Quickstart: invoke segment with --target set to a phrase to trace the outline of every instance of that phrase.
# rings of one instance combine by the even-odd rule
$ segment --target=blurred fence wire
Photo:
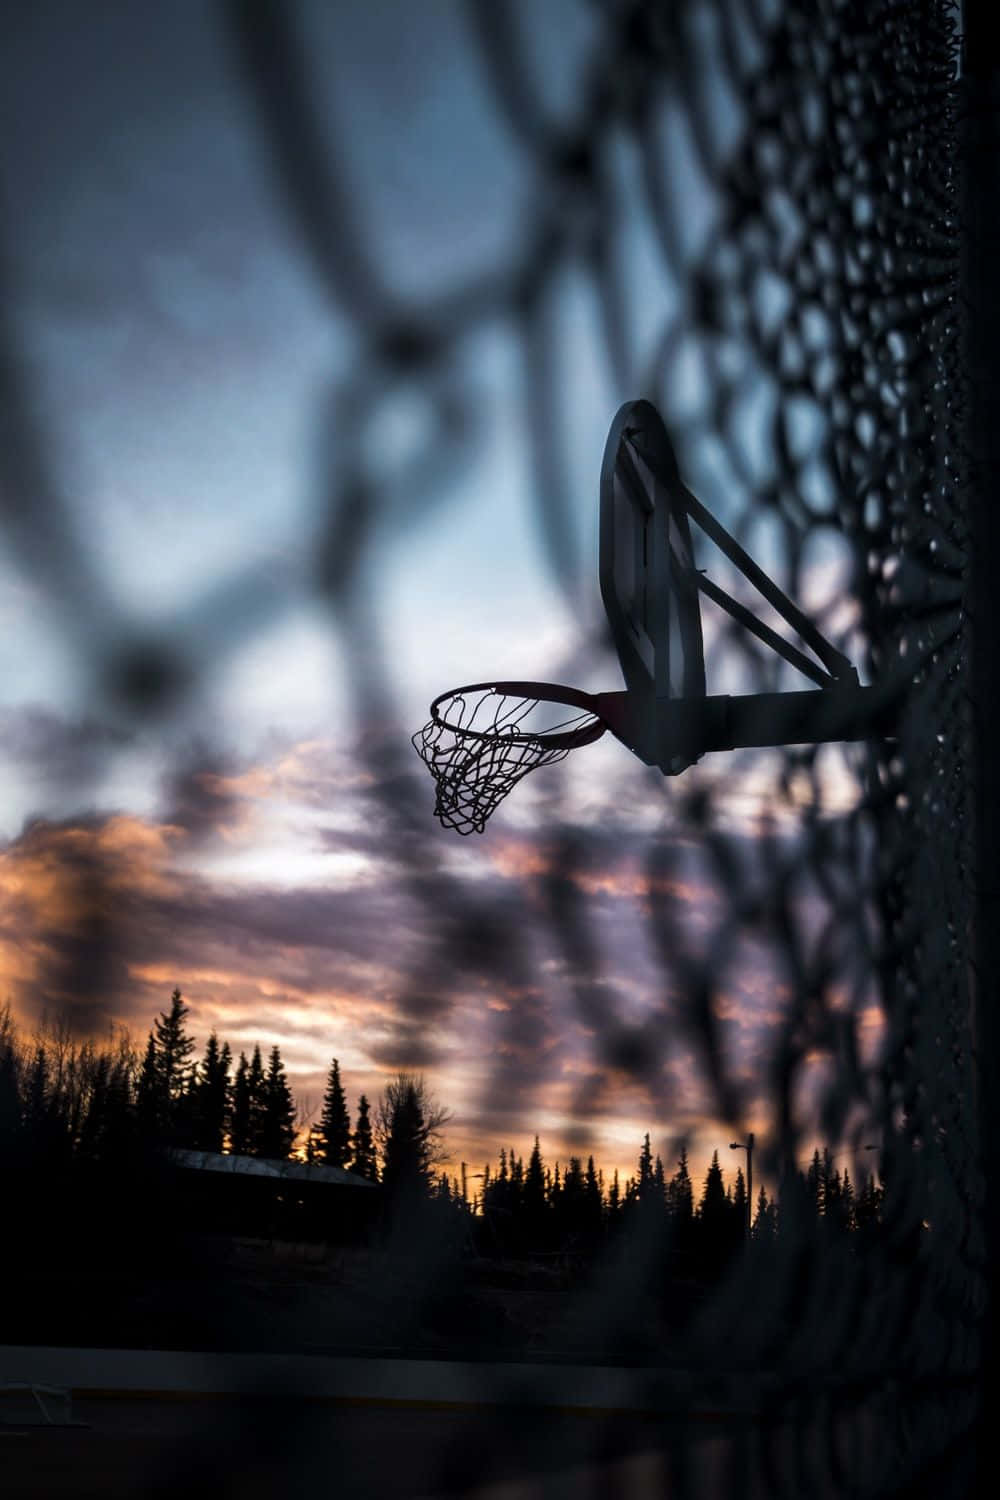
[[[727,784],[700,769],[670,788],[672,817],[638,838],[648,934],[673,1006],[636,1033],[609,1011],[586,881],[575,878],[598,865],[607,834],[567,813],[554,770],[545,869],[534,886],[600,1061],[660,1098],[670,1042],[683,1033],[711,1085],[715,1117],[745,1126],[756,1095],[727,1064],[717,1002],[747,942],[766,952],[786,996],[768,1086],[772,1126],[761,1145],[762,1168],[778,1182],[816,1132],[857,1154],[877,1142],[894,1253],[885,1262],[845,1261],[835,1272],[786,1242],[781,1274],[748,1265],[696,1322],[682,1353],[690,1369],[769,1367],[772,1417],[802,1432],[795,1481],[760,1447],[734,1446],[732,1493],[833,1493],[893,1494],[933,1471],[938,1494],[958,1493],[973,1408],[985,1271],[969,971],[972,820],[965,594],[969,554],[960,326],[959,97],[955,17],[941,0],[787,0],[579,1],[590,37],[570,112],[551,101],[531,43],[531,6],[465,0],[462,66],[485,82],[497,119],[532,169],[531,211],[495,267],[416,297],[382,274],[357,176],[348,172],[352,127],[331,131],[325,61],[307,49],[301,11],[274,0],[223,0],[218,9],[245,96],[247,129],[269,171],[293,237],[356,351],[323,399],[330,435],[315,495],[314,576],[298,583],[323,601],[345,657],[378,799],[398,833],[393,848],[431,941],[400,1005],[418,1023],[441,966],[527,988],[537,981],[519,906],[501,907],[427,852],[430,794],[384,664],[371,563],[385,536],[429,523],[450,476],[470,460],[484,423],[462,361],[469,336],[499,319],[517,333],[534,466],[533,501],[554,587],[582,611],[581,666],[601,636],[581,603],[576,514],[565,433],[562,334],[552,303],[562,276],[581,276],[594,300],[615,397],[647,396],[662,409],[690,486],[753,551],[766,535],[770,569],[793,597],[809,600],[817,576],[834,576],[819,621],[872,680],[902,670],[910,681],[896,741],[844,752],[840,766],[851,792],[827,812],[826,760],[813,746],[768,754],[770,794],[747,863],[727,813]],[[264,623],[287,605],[248,574],[185,616],[148,628],[123,617],[85,569],[76,525],[47,466],[45,434],[10,319],[0,337],[1,523],[10,553],[63,614],[101,700],[140,724],[170,714],[231,645],[229,619]],[[373,461],[369,425],[403,391],[420,393],[425,426],[404,472],[385,476]],[[717,627],[708,666],[737,672],[743,691],[775,687],[772,664],[746,631]],[[718,901],[710,943],[695,943],[671,892],[693,850]],[[664,299],[638,308],[629,246],[636,214],[651,230]],[[633,1263],[591,1293],[594,1348],[611,1348]],[[671,1494],[699,1493],[685,1429],[669,1429],[662,1479]],[[815,1121],[804,1118],[798,1091],[805,1058],[826,1059]],[[504,1053],[484,1087],[500,1097],[514,1062]],[[860,1046],[874,1013],[884,1037],[875,1061]],[[851,1411],[866,1435],[858,1456],[842,1436]],[[442,1472],[441,1485],[472,1484],[481,1452],[465,1471]],[[426,1283],[441,1272],[428,1252]],[[100,868],[79,875],[99,888]]]

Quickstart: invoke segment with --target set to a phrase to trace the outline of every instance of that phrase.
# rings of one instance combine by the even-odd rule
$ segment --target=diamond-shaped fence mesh
[[[502,981],[544,1005],[551,971],[612,1086],[638,1092],[669,1135],[677,1038],[706,1084],[705,1114],[758,1134],[754,1168],[781,1202],[781,1233],[767,1256],[750,1253],[682,1319],[648,1313],[673,1248],[661,1229],[637,1228],[628,1252],[567,1283],[563,1359],[642,1372],[646,1426],[624,1459],[597,1416],[560,1471],[561,1421],[536,1405],[519,1365],[482,1367],[482,1427],[442,1441],[421,1492],[476,1492],[500,1450],[584,1493],[755,1494],[962,1494],[968,1477],[985,1291],[984,1182],[979,1148],[971,987],[973,801],[966,589],[971,547],[961,345],[960,95],[955,15],[939,0],[702,0],[560,5],[578,62],[569,88],[559,35],[540,51],[531,6],[476,0],[451,8],[449,68],[468,73],[530,174],[528,205],[484,270],[411,295],[385,274],[358,141],[366,121],[338,101],[310,7],[230,0],[214,16],[245,106],[245,148],[265,162],[287,231],[284,253],[308,268],[353,352],[323,391],[324,453],[315,472],[309,576],[282,592],[270,573],[245,572],[186,614],[136,625],[95,575],[54,461],[12,302],[0,349],[1,525],[12,559],[75,636],[94,707],[144,730],[167,723],[242,641],[313,590],[342,653],[373,821],[392,829],[391,851],[420,940],[402,1003],[420,1021],[420,999],[450,965],[458,984]],[[687,483],[871,681],[906,678],[895,738],[833,749],[807,746],[709,759],[678,778],[641,782],[646,814],[611,826],[573,801],[573,769],[596,751],[558,752],[503,804],[532,809],[538,859],[510,898],[497,903],[431,830],[433,797],[381,638],[374,562],[387,539],[431,530],[486,430],[468,351],[498,326],[516,349],[534,471],[525,478],[554,597],[578,627],[569,659],[536,674],[586,686],[612,662],[580,561],[582,529],[596,513],[596,475],[582,511],[573,476],[574,330],[558,310],[571,284],[603,360],[607,422],[620,401],[642,394],[663,412]],[[634,922],[668,1002],[626,1025],[598,910],[601,868],[621,831],[635,884]],[[881,1233],[818,1240],[795,1175],[822,1141],[860,1184],[876,1165]],[[733,973],[750,955],[768,977],[775,1006],[766,1077],[746,1077],[728,1050],[725,1017]],[[750,692],[787,684],[761,643],[705,608],[707,676]],[[417,392],[424,416],[420,438],[389,473],[373,454],[371,430],[401,395]],[[116,911],[100,864],[75,870],[78,898],[94,915],[88,955],[113,952]],[[547,1074],[511,1034],[481,1076],[484,1102],[503,1097],[520,1065],[541,1093]],[[436,1297],[449,1274],[437,1252],[411,1247],[406,1298]],[[283,1459],[306,1475],[319,1419],[288,1419]],[[694,873],[705,895],[697,922],[677,893]]]

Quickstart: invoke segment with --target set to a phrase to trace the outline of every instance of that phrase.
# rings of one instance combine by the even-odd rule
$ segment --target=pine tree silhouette
[[[584,1184],[584,1231],[589,1242],[594,1246],[599,1242],[603,1229],[603,1198],[593,1155],[588,1156]]]
[[[528,1248],[543,1249],[547,1247],[548,1239],[547,1209],[544,1166],[540,1150],[539,1139],[536,1135],[524,1178],[522,1201],[523,1205],[524,1237]]]
[[[163,1133],[166,1116],[166,1102],[163,1095],[162,1082],[154,1033],[150,1031],[137,1085],[137,1122],[142,1141],[148,1145],[159,1144]]]
[[[229,1133],[229,1149],[233,1155],[251,1154],[251,1102],[249,1072],[249,1066],[245,1052],[241,1052],[232,1089],[232,1100]]]
[[[622,1208],[619,1174],[617,1166],[614,1170],[612,1182],[608,1195],[608,1225],[611,1230],[616,1228],[620,1220]]]
[[[159,1015],[153,1024],[161,1093],[165,1111],[164,1134],[166,1142],[173,1145],[186,1145],[190,1132],[188,1103],[193,1051],[195,1044],[186,1027],[189,1009],[183,1000],[180,989],[174,988],[169,1011]]]
[[[373,1135],[369,1102],[363,1093],[359,1099],[359,1109],[353,1137],[353,1153],[350,1165],[350,1169],[371,1181],[377,1181],[378,1176],[375,1145]]]
[[[698,1212],[698,1236],[700,1251],[706,1265],[714,1271],[718,1270],[727,1258],[732,1248],[731,1217],[731,1205],[727,1200],[723,1176],[716,1149],[713,1155],[706,1177]]]
[[[587,1206],[585,1178],[581,1158],[571,1155],[563,1179],[561,1201],[561,1226],[564,1242],[577,1246],[585,1236],[587,1229]]]
[[[640,1153],[638,1165],[638,1194],[640,1201],[647,1202],[654,1196],[655,1190],[653,1160],[650,1142],[650,1136],[648,1132],[644,1136],[643,1146]]]
[[[505,1213],[509,1211],[509,1176],[507,1162],[506,1148],[501,1147],[499,1155],[499,1167],[492,1183],[491,1207],[495,1210],[499,1210]]]
[[[338,1060],[333,1058],[329,1071],[318,1130],[320,1158],[326,1164],[344,1168],[349,1160],[351,1144],[350,1121],[345,1096],[340,1077]]]
[[[823,1213],[824,1228],[828,1235],[834,1236],[841,1227],[842,1187],[839,1170],[831,1170],[832,1163],[829,1158],[828,1153],[824,1151],[825,1173]]]
[[[818,1220],[823,1215],[825,1208],[825,1165],[817,1147],[814,1153],[805,1177],[805,1184],[807,1201],[811,1206],[814,1218]]]
[[[682,1146],[677,1168],[667,1187],[667,1204],[676,1241],[679,1246],[683,1247],[689,1244],[691,1229],[694,1219],[694,1205],[693,1188],[689,1172],[686,1146]]]
[[[220,1046],[214,1030],[208,1039],[204,1056],[191,1087],[191,1144],[197,1149],[212,1152],[222,1152],[230,1105],[230,1079],[231,1053],[227,1041]]]
[[[523,1160],[515,1155],[512,1147],[510,1157],[509,1211],[518,1220],[522,1208],[524,1175]]]
[[[844,1231],[852,1231],[855,1227],[855,1199],[854,1190],[847,1168],[845,1167],[842,1180],[840,1205],[841,1209],[841,1226]]]
[[[556,1160],[549,1196],[549,1200],[554,1237],[557,1242],[561,1241],[563,1233],[562,1204],[563,1196],[560,1163]]]
[[[263,1101],[257,1153],[265,1158],[284,1159],[290,1156],[295,1141],[295,1106],[278,1046],[274,1045],[270,1051],[268,1068],[263,1087]]]
[[[149,1034],[138,1086],[138,1113],[140,1130],[147,1141],[158,1146],[181,1146],[191,1143],[191,1091],[193,1040],[185,1027],[189,1011],[178,988],[174,988],[169,1010],[158,1015]],[[81,1053],[78,1059],[79,1067],[86,1069],[85,1055]],[[76,1120],[73,1127],[74,1136],[81,1122]]]
[[[734,1242],[738,1242],[746,1237],[748,1219],[747,1210],[746,1182],[741,1168],[738,1168],[732,1196],[732,1231]]]
[[[876,1184],[872,1174],[868,1174],[857,1196],[854,1208],[854,1222],[857,1229],[867,1241],[873,1237],[879,1222],[881,1206],[881,1190]]]
[[[249,1154],[262,1157],[267,1155],[265,1135],[266,1091],[265,1076],[259,1044],[255,1044],[247,1072],[246,1083],[248,1099],[247,1149]]]
[[[22,1127],[27,1155],[36,1171],[56,1167],[66,1162],[70,1154],[70,1144],[62,1123],[55,1073],[45,1046],[38,1040],[32,1054],[24,1086]]]
[[[429,1196],[430,1171],[436,1152],[441,1128],[448,1118],[447,1112],[432,1100],[422,1077],[402,1072],[385,1087],[379,1102],[376,1122],[382,1158],[382,1182],[387,1194],[390,1214],[397,1218],[404,1217]]]

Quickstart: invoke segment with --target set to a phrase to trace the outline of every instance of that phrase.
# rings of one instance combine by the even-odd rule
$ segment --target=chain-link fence
[[[960,124],[956,17],[938,0],[558,4],[550,10],[476,0],[414,16],[388,4],[374,20],[397,37],[379,84],[386,109],[403,67],[429,91],[439,70],[468,79],[526,183],[517,216],[471,271],[441,253],[430,284],[386,268],[366,133],[375,127],[330,60],[336,31],[323,7],[234,0],[211,10],[211,29],[243,102],[243,148],[263,162],[286,229],[282,254],[307,270],[348,353],[317,397],[324,431],[298,569],[248,565],[183,612],[128,613],[98,573],[56,463],[11,296],[0,346],[2,520],[9,556],[74,641],[94,711],[128,733],[168,732],[242,642],[306,600],[319,601],[340,650],[365,805],[415,931],[398,1008],[401,1028],[448,1027],[469,988],[522,997],[499,1018],[490,1063],[477,1076],[484,1118],[504,1100],[521,1102],[527,1128],[557,1064],[530,1046],[549,1003],[588,1038],[586,1084],[568,1104],[578,1125],[603,1092],[627,1091],[667,1139],[684,1137],[677,1053],[703,1082],[700,1115],[758,1135],[756,1168],[782,1203],[782,1233],[771,1257],[742,1260],[666,1347],[635,1350],[636,1288],[655,1282],[670,1247],[652,1232],[571,1285],[566,1320],[587,1330],[575,1357],[671,1370],[638,1444],[652,1468],[618,1468],[611,1428],[596,1421],[572,1459],[596,1463],[611,1493],[707,1494],[707,1463],[720,1493],[962,1493],[968,1477],[985,1270],[970,993],[972,817],[964,592],[969,553],[960,344]],[[476,349],[498,329],[513,360],[535,533],[559,614],[574,623],[531,676],[617,687],[583,538],[596,519],[596,473],[581,500],[573,444],[584,409],[603,432],[620,400],[645,395],[663,411],[688,485],[874,682],[901,674],[910,682],[894,741],[714,756],[674,782],[606,758],[590,805],[578,790],[585,749],[513,791],[509,827],[522,875],[501,894],[473,868],[494,827],[459,857],[431,819],[432,789],[409,743],[417,724],[380,617],[380,559],[387,548],[444,535],[482,502],[461,486],[487,436]],[[860,1182],[876,1161],[884,1195],[879,1243],[819,1247],[790,1183],[817,1143],[827,1143]],[[492,1452],[559,1467],[559,1422],[523,1404],[493,1406],[474,1436],[442,1442],[434,1485],[464,1492],[490,1479]],[[86,1000],[113,980],[115,892],[107,871],[90,859],[74,868],[70,895],[91,918],[70,963]],[[708,682],[771,691],[794,681],[748,634],[705,608]],[[620,936],[599,905],[607,867],[627,868],[634,888],[630,942],[643,945],[651,1004],[628,1021]],[[752,1073],[732,1050],[734,974],[759,973],[772,1016]],[[411,1250],[406,1296],[420,1301],[448,1275],[437,1249]],[[297,1413],[281,1451],[306,1474],[317,1423]],[[482,1375],[476,1398],[527,1397],[513,1374]],[[394,449],[385,436],[400,409],[417,411],[416,437]],[[394,151],[400,179],[426,168],[399,127]],[[729,1416],[707,1442],[692,1414],[728,1402]],[[473,627],[476,603],[457,578],[458,613]],[[76,790],[97,783],[102,745],[96,745]],[[226,759],[227,725],[202,740]]]

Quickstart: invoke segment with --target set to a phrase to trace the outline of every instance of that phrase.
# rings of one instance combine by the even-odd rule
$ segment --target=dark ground
[[[406,1255],[363,1249],[222,1238],[188,1244],[187,1255],[164,1264],[64,1265],[18,1268],[19,1295],[4,1309],[3,1343],[205,1350],[239,1350],[495,1359],[609,1356],[632,1360],[669,1347],[669,1330],[648,1307],[612,1339],[595,1324],[588,1269],[567,1261],[537,1262],[467,1259],[444,1264],[431,1276]],[[681,1289],[689,1308],[701,1298],[699,1287]]]

